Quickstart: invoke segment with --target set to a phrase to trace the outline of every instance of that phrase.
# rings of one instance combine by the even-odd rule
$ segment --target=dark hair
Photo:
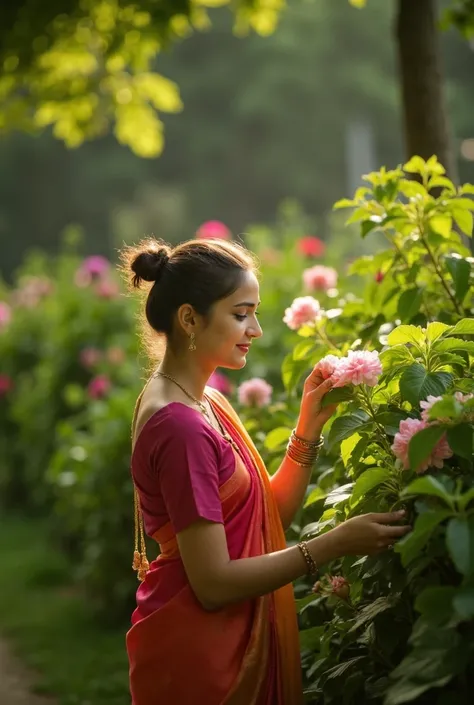
[[[188,303],[202,316],[207,316],[213,304],[230,295],[239,287],[244,272],[257,270],[256,260],[250,252],[237,243],[223,240],[191,240],[178,245],[174,248],[162,241],[149,238],[136,245],[125,248],[121,254],[124,272],[129,280],[132,271],[131,283],[134,289],[141,288],[144,281],[153,282],[147,297],[145,309],[146,319],[153,330],[169,338],[172,332],[174,315],[181,305]]]

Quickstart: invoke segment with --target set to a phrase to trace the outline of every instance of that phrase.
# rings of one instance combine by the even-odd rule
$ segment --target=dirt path
[[[31,692],[29,688],[32,682],[32,676],[28,669],[13,655],[6,641],[0,637],[0,705],[56,705],[52,699],[36,695]]]

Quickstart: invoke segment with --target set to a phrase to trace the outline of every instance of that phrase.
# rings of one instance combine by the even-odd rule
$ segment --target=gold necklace
[[[205,416],[212,428],[212,422],[209,413],[205,404],[188,392],[175,378],[170,375],[157,370],[153,376],[159,375],[169,380],[179,387],[187,397],[193,401],[198,406],[200,410]],[[229,442],[237,453],[241,454],[238,446],[233,439],[224,428],[213,410],[213,414],[221,431],[221,435]]]

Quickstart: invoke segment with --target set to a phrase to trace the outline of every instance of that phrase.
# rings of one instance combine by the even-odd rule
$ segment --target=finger
[[[375,513],[371,514],[371,520],[376,523],[381,524],[388,524],[397,522],[403,519],[406,515],[405,510],[400,510],[395,512],[379,513]]]
[[[332,389],[333,385],[331,378],[328,378],[320,383],[316,388],[313,393],[315,399],[322,399],[322,397]]]
[[[412,530],[411,526],[406,525],[404,526],[385,526],[381,527],[383,530],[385,535],[390,542],[391,539],[400,537],[405,535]]]

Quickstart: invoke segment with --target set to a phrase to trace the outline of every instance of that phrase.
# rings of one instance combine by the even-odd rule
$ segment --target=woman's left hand
[[[334,404],[322,407],[322,401],[326,393],[332,389],[333,384],[331,379],[324,380],[319,370],[316,367],[305,380],[298,421],[295,434],[309,441],[317,441],[321,434],[322,428],[327,421],[334,413],[338,405]]]

